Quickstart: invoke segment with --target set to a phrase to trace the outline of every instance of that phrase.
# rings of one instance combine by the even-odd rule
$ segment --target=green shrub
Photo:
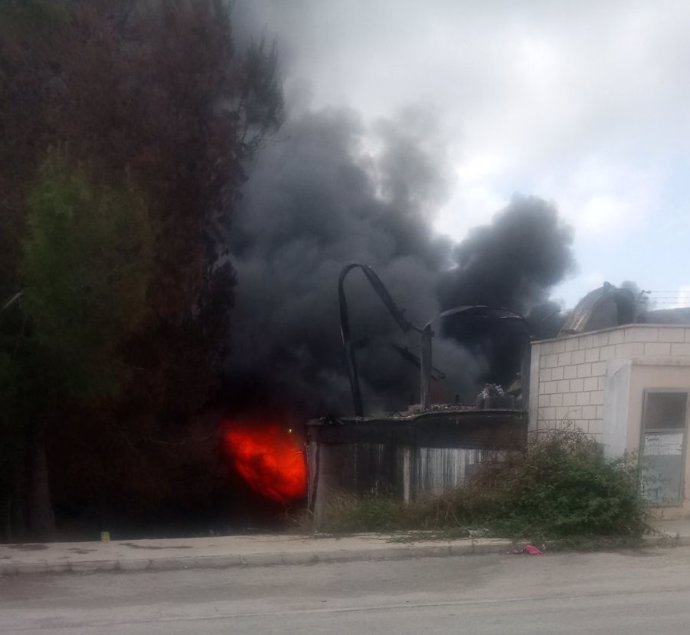
[[[546,434],[531,444],[526,454],[513,464],[499,467],[490,486],[495,492],[495,504],[491,518],[493,526],[512,535],[540,535],[544,537],[597,536],[623,535],[632,537],[641,535],[645,527],[645,507],[639,492],[637,463],[631,457],[615,460],[605,458],[599,445],[579,430],[558,430]]]

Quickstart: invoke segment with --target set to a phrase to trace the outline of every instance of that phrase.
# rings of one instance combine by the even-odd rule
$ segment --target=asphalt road
[[[0,634],[158,635],[273,634],[419,634],[454,633],[528,635],[566,633],[687,634],[690,630],[690,548],[679,547],[638,552],[533,556],[489,555],[379,562],[367,562],[145,573],[23,575],[0,578]]]

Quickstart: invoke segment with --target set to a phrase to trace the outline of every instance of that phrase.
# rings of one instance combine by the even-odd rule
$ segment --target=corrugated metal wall
[[[394,496],[406,501],[425,495],[437,495],[461,486],[483,462],[500,460],[504,454],[522,450],[526,441],[526,419],[521,411],[499,412],[467,412],[433,417],[425,416],[402,422],[395,420],[353,420],[338,424],[315,424],[309,431],[308,461],[309,465],[309,505],[317,519],[329,496],[344,492],[361,495],[375,495]]]

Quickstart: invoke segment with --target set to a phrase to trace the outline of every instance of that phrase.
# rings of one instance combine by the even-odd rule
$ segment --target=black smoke
[[[443,142],[423,116],[413,112],[368,127],[353,111],[331,109],[292,116],[278,140],[266,147],[254,166],[232,226],[232,258],[238,274],[237,300],[227,376],[228,398],[234,407],[267,406],[286,407],[302,415],[351,412],[351,401],[339,331],[336,285],[341,268],[350,261],[372,265],[410,321],[419,325],[453,304],[490,304],[524,312],[546,299],[549,287],[559,281],[572,264],[571,235],[551,206],[536,198],[516,198],[492,223],[474,231],[458,246],[432,232],[433,210],[443,201],[448,185]],[[417,369],[400,355],[399,348],[418,354],[418,339],[403,335],[357,271],[347,281],[354,332],[366,339],[359,356],[367,412],[398,410],[419,399]],[[435,365],[448,375],[435,389],[439,400],[472,394],[478,382],[489,375],[495,356],[486,356],[450,326],[434,340]]]
[[[520,371],[521,359],[530,337],[538,338],[555,336],[563,320],[558,306],[548,300],[548,291],[575,267],[571,247],[573,238],[572,229],[562,221],[553,205],[539,198],[516,195],[506,209],[496,214],[491,223],[471,230],[466,239],[453,249],[455,266],[441,275],[439,286],[440,303],[444,309],[465,305],[483,305],[508,309],[527,318],[525,323],[515,322],[501,323],[480,318],[448,320],[443,332],[462,345],[476,357],[485,360],[485,370],[480,380],[504,384],[509,383],[515,374]]]
[[[491,224],[478,227],[470,231],[468,237],[453,250],[456,267],[444,274],[440,287],[441,300],[444,308],[467,304],[482,304],[506,308],[522,313],[547,300],[549,289],[561,280],[574,266],[573,254],[569,248],[573,239],[572,230],[560,219],[554,206],[536,197],[524,197],[516,195],[506,209],[496,215]]]

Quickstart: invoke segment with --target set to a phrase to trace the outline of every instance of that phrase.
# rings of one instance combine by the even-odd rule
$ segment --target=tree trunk
[[[10,500],[10,510],[11,514],[10,518],[11,536],[8,538],[12,541],[20,541],[27,533],[25,508],[26,510],[27,474],[25,466],[26,462],[24,459],[18,458],[13,468],[14,473],[12,494]],[[25,449],[23,445],[18,451],[23,456],[25,456]]]
[[[12,502],[11,497],[8,496],[4,502],[2,512],[2,529],[0,532],[0,539],[9,542],[13,542],[12,513]]]
[[[43,425],[31,437],[28,449],[29,488],[28,507],[28,526],[31,536],[35,539],[49,539],[53,537],[55,530],[55,519],[52,505],[45,439],[45,430]]]

